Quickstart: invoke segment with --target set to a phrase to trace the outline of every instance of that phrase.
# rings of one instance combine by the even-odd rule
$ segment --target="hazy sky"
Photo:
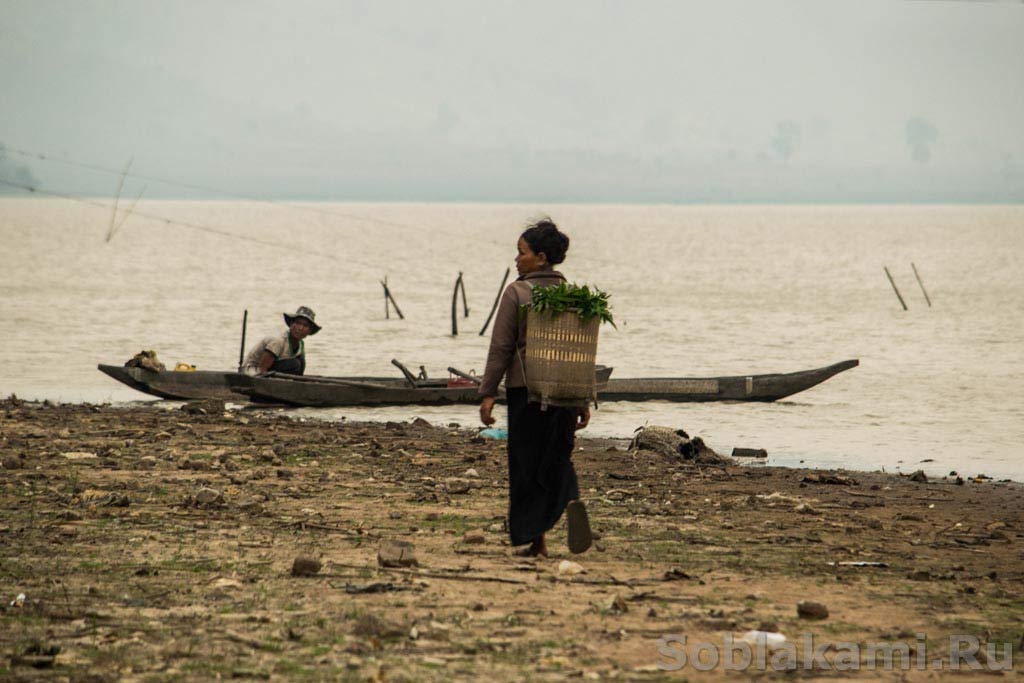
[[[120,169],[134,156],[133,171],[236,192],[269,196],[349,199],[708,202],[731,201],[1024,201],[1024,3],[925,0],[557,1],[410,0],[294,1],[0,0],[0,145]],[[9,150],[0,163],[0,181],[32,176],[54,191],[112,195],[118,178],[73,167],[28,160]],[[182,196],[186,192],[149,183],[145,196]]]

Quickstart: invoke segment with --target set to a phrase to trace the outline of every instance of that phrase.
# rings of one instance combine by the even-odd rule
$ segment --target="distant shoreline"
[[[140,199],[140,204],[155,202],[233,203],[250,202],[286,205],[319,204],[333,204],[355,206],[430,206],[441,205],[518,206],[535,207],[539,205],[555,208],[573,206],[598,207],[626,207],[647,206],[652,207],[741,209],[748,208],[860,208],[966,208],[1024,208],[1024,199],[975,201],[931,200],[910,201],[903,199],[884,200],[872,199],[862,201],[840,200],[792,201],[772,201],[768,198],[731,201],[704,200],[652,201],[633,200],[603,201],[561,198],[529,198],[481,199],[477,198],[447,199],[407,198],[339,198],[272,196],[247,198],[238,196],[147,196]],[[40,186],[31,193],[24,191],[0,192],[0,200],[59,201],[69,196],[75,199],[112,202],[111,195],[83,193],[68,194]]]

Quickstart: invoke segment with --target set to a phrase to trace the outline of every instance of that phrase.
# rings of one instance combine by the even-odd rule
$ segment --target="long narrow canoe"
[[[223,371],[164,371],[158,372],[136,367],[129,367],[101,364],[97,368],[109,376],[141,392],[167,399],[187,400],[212,398],[228,400],[246,401],[249,397],[233,392],[226,376],[238,373],[227,373]]]
[[[248,395],[255,400],[306,406],[351,406],[473,403],[480,401],[475,387],[450,388],[442,381],[422,384],[414,388],[397,379],[297,377],[293,376],[243,377],[233,376],[231,380],[234,391]],[[808,389],[843,371],[859,365],[859,360],[847,360],[827,367],[800,372],[703,378],[642,378],[608,379],[609,370],[598,377],[598,400],[602,402],[627,401],[650,401],[697,402],[720,401],[775,401]]]
[[[373,377],[349,377],[339,378],[274,374],[256,378],[232,372],[203,371],[189,372],[154,372],[142,369],[100,364],[98,369],[113,378],[144,393],[165,398],[182,400],[208,398],[245,401],[250,400],[310,406],[403,405],[422,404],[475,403],[479,400],[475,387],[448,387],[444,380],[427,381],[414,388],[400,379]],[[598,400],[603,402],[624,401],[664,401],[687,402],[730,401],[775,401],[808,389],[846,370],[860,365],[855,359],[812,370],[788,373],[730,376],[710,378],[631,378],[609,379],[607,374],[598,376]]]
[[[681,402],[739,401],[772,402],[808,389],[846,370],[860,365],[858,359],[842,361],[826,367],[798,372],[755,375],[728,376],[713,378],[630,378],[610,379],[606,387],[597,393],[600,401],[650,401],[655,400]]]
[[[167,399],[178,400],[188,400],[212,398],[239,401],[248,401],[250,396],[232,390],[232,383],[244,382],[245,375],[236,372],[216,371],[152,371],[141,368],[99,364],[98,369],[109,376],[141,392]],[[391,382],[392,378],[355,377],[347,379],[376,382]]]
[[[228,379],[234,392],[245,394],[256,401],[291,404],[300,406],[321,407],[468,404],[477,404],[480,400],[477,385],[449,387],[446,380],[420,380],[415,388],[403,379],[353,378],[282,375],[273,373],[266,376],[233,375]],[[599,391],[608,381],[612,368],[598,366],[595,377]]]
[[[423,405],[461,403],[478,403],[480,399],[475,385],[449,388],[444,381],[412,387],[405,380],[388,378],[365,379],[351,378],[332,378],[289,376],[253,376],[242,375],[229,378],[233,390],[246,395],[254,401],[291,404],[298,406],[323,407],[369,406],[378,405]]]

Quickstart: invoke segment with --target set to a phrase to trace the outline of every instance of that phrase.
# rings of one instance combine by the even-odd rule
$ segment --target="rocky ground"
[[[974,478],[931,480],[890,475],[698,464],[609,441],[579,440],[575,459],[592,523],[600,537],[588,553],[570,557],[561,525],[550,536],[551,557],[533,561],[512,556],[503,528],[506,503],[504,443],[478,439],[474,430],[415,422],[379,424],[299,422],[271,410],[178,409],[177,404],[127,408],[25,403],[10,399],[0,404],[0,678],[5,680],[146,681],[235,679],[416,681],[774,679],[838,678],[908,680],[947,678],[952,634],[976,639],[996,656],[976,655],[982,670],[957,672],[957,680],[1019,679],[1024,656],[1024,498],[1021,485]],[[703,673],[715,647],[759,629],[788,639],[742,673],[728,671],[724,661]],[[867,644],[901,643],[914,659],[910,671],[873,670]],[[699,642],[709,644],[695,664],[692,657]]]

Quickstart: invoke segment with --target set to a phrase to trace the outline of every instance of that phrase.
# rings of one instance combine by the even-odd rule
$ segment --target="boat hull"
[[[206,399],[211,398],[229,400],[246,401],[247,397],[232,390],[227,377],[233,374],[220,371],[164,371],[158,372],[136,367],[128,367],[100,364],[97,369],[114,379],[141,392],[162,398],[180,400]]]
[[[333,378],[329,377],[276,375],[257,377],[231,372],[206,371],[184,372],[166,371],[160,372],[102,364],[97,367],[107,375],[139,391],[163,398],[182,400],[213,398],[240,401],[250,400],[313,407],[345,406],[474,404],[480,402],[476,386],[450,388],[444,380],[428,381],[414,388],[401,379],[370,377]],[[707,378],[637,378],[609,379],[610,368],[602,368],[598,377],[598,401],[603,402],[625,401],[630,402],[658,401],[685,402],[738,401],[771,402],[804,391],[846,370],[860,365],[858,360],[848,360],[825,367],[801,372]]]
[[[710,378],[632,378],[610,379],[606,387],[598,393],[598,400],[607,402],[622,401],[648,401],[695,402],[730,401],[769,402],[778,400],[806,390],[846,370],[859,365],[859,360],[853,359],[817,369],[797,372]]]
[[[446,380],[434,380],[420,381],[415,388],[404,380],[389,378],[340,378],[309,376],[289,376],[275,373],[267,376],[234,375],[230,377],[233,390],[248,396],[254,401],[286,404],[311,407],[331,407],[478,404],[481,399],[476,385],[449,387]],[[612,371],[610,367],[600,366],[595,371],[598,392],[605,386]],[[502,388],[498,400],[505,400]]]
[[[446,386],[412,387],[400,380],[364,381],[340,378],[315,380],[307,379],[288,379],[280,377],[260,377],[243,376],[231,378],[234,391],[245,394],[255,401],[314,407],[350,407],[359,406],[467,404],[480,402],[476,386],[450,388]]]

